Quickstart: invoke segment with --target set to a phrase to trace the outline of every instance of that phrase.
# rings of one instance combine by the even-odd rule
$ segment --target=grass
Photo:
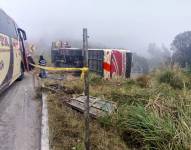
[[[182,89],[184,86],[183,80],[182,80],[181,76],[180,76],[174,72],[169,70],[165,70],[160,76],[159,78],[159,82],[162,83],[166,83],[173,87],[173,88],[178,89]]]
[[[48,99],[49,120],[50,132],[50,145],[52,150],[69,150],[73,149],[78,150],[84,150],[84,122],[83,115],[67,107],[58,99],[64,95],[59,95],[50,93]],[[107,131],[98,124],[95,120],[91,120],[90,129],[91,127],[91,148],[94,150],[108,150],[112,149],[121,150],[127,149],[126,145],[125,144],[116,134],[111,131]]]
[[[113,96],[114,94],[113,100],[117,100],[119,104],[118,110],[112,115],[101,119],[101,123],[111,127],[112,128],[116,127],[116,129],[122,138],[130,148],[143,149],[165,149],[178,150],[180,149],[185,150],[189,150],[191,147],[191,92],[189,87],[185,86],[186,84],[180,88],[179,82],[176,84],[171,84],[172,81],[177,81],[176,75],[182,83],[187,83],[190,75],[186,76],[184,72],[175,70],[161,70],[160,72],[152,76],[150,85],[145,87],[139,88],[140,83],[135,81],[128,89],[124,87],[124,91],[119,89],[116,93],[112,92]],[[162,77],[162,81],[160,80]]]
[[[143,147],[146,148],[154,148],[156,149],[160,147],[161,148],[165,148],[168,144],[173,138],[175,134],[175,128],[172,123],[170,119],[166,118],[162,119],[160,117],[153,113],[145,111],[144,107],[142,106],[128,106],[128,105],[120,108],[115,117],[117,118],[116,120],[116,124],[122,138],[126,141],[129,146],[137,148]]]
[[[106,81],[95,75],[90,75],[90,94],[93,96],[97,96],[109,100],[117,102],[118,108],[112,115],[106,116],[98,119],[98,122],[94,121],[91,122],[92,136],[91,141],[94,149],[127,149],[127,146],[129,149],[178,150],[191,150],[191,74],[183,72],[179,68],[167,69],[156,70],[147,76],[140,77],[134,80],[130,79],[126,80],[119,79],[107,80]],[[83,149],[83,117],[70,110],[52,98],[52,100],[49,100],[50,114],[57,114],[51,117],[53,129],[58,132],[58,136],[51,130],[54,136],[53,145],[58,142],[62,145],[71,145],[68,147],[74,147]],[[74,131],[78,133],[77,137],[72,137],[72,139],[77,139],[71,144],[64,144],[67,140],[64,138],[64,134],[59,135],[59,133],[65,133],[63,130],[74,125],[73,121],[77,123],[74,129],[70,128],[72,133]],[[83,83],[80,79],[75,81],[66,81],[62,84],[67,88],[74,89],[80,93],[83,91]],[[67,125],[60,123],[64,121]]]
[[[144,75],[139,77],[136,79],[138,86],[139,84],[142,88],[146,88],[149,87],[150,83],[150,78],[148,76]]]

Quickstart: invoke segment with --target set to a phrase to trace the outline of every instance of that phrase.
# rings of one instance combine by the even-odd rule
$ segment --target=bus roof
[[[91,48],[87,50],[101,50],[99,51],[104,50],[113,51],[111,50],[125,51],[131,53],[131,51],[126,49],[109,49],[111,48],[107,49],[106,48],[100,49],[98,49],[94,48],[96,49]],[[51,50],[82,50],[82,48],[54,48]]]

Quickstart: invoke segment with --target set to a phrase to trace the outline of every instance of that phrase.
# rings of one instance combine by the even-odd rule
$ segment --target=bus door
[[[18,32],[21,44],[21,48],[22,54],[24,65],[25,70],[29,71],[29,66],[27,58],[26,49],[25,48],[24,41],[27,40],[26,33],[23,29],[19,28],[18,29],[17,28]]]

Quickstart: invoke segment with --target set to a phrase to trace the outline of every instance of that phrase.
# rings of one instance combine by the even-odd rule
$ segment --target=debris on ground
[[[84,118],[83,114],[80,113],[74,110],[67,106],[63,102],[59,100],[61,95],[58,95],[54,93],[49,93],[48,100],[49,121],[50,141],[50,148],[53,150],[69,150],[74,149],[79,150],[83,150],[85,149],[84,144]],[[116,131],[106,129],[99,124],[100,123],[93,119],[91,119],[90,122],[91,138],[90,136],[91,145],[91,149],[94,150],[113,150],[111,149],[120,150],[128,150],[127,146],[126,145],[120,137],[114,132]]]
[[[89,112],[92,117],[96,118],[106,115],[110,114],[117,108],[117,104],[111,101],[106,101],[99,98],[94,97],[90,96],[89,99],[89,104],[90,108]],[[86,111],[85,110],[85,106],[86,96],[82,95],[78,96],[76,96],[70,99],[70,101],[66,102],[69,106],[82,112]]]

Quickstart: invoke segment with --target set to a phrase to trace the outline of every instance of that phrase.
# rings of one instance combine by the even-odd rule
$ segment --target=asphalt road
[[[0,96],[0,150],[39,150],[40,148],[40,127],[41,121],[40,117],[41,113],[40,106],[40,102],[37,100],[35,100],[35,94],[32,82],[32,76],[28,74],[26,74],[24,79],[25,80],[16,82],[8,89],[2,94]]]

